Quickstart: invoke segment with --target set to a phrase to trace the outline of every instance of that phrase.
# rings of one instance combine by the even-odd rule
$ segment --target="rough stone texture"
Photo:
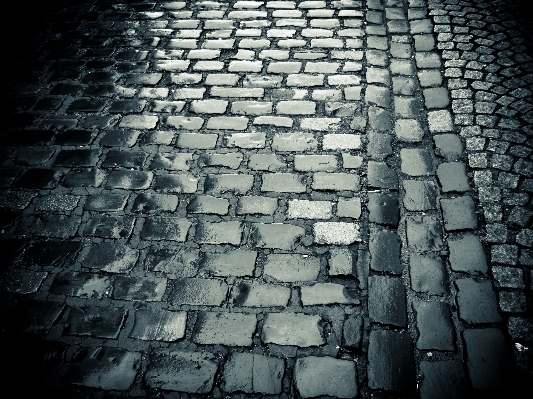
[[[454,342],[454,331],[451,319],[451,314],[446,303],[433,301],[414,301],[413,306],[416,313],[416,317],[419,334],[416,345],[418,349],[452,351],[455,349]]]
[[[370,388],[375,389],[391,390],[407,394],[415,393],[416,385],[414,369],[413,343],[411,337],[405,332],[398,332],[386,330],[373,330],[370,334],[370,339],[368,353],[368,363],[367,370]]]
[[[370,266],[373,270],[380,271],[384,271],[396,274],[401,274],[403,268],[399,258],[400,254],[400,241],[397,234],[392,231],[371,228],[370,233],[369,249],[371,256],[371,261]]]
[[[270,224],[254,223],[252,226],[252,231],[251,235],[257,247],[262,248],[267,248],[289,250],[293,248],[296,244],[297,240],[305,235],[305,231],[302,227],[289,224],[278,223]]]
[[[322,244],[348,245],[361,240],[361,236],[358,225],[354,223],[338,222],[316,222],[313,226],[314,239],[315,243]]]
[[[251,346],[252,342],[252,335],[256,327],[256,316],[247,314],[237,313],[228,313],[200,312],[195,323],[193,334],[193,341],[198,344],[215,344],[235,346]]]
[[[342,284],[326,283],[318,283],[311,286],[301,286],[301,299],[304,306],[335,304],[357,304],[360,303],[354,290],[346,289]]]
[[[403,180],[403,186],[405,190],[405,195],[403,198],[403,203],[406,209],[410,211],[425,211],[436,208],[437,185],[431,181]]]
[[[505,385],[507,377],[507,351],[504,337],[500,329],[492,328],[485,328],[483,329],[468,329],[463,332],[463,337],[466,347],[468,371],[474,389],[484,389],[499,388]]]
[[[406,296],[405,289],[400,278],[396,278],[384,276],[372,276],[368,278],[369,284],[369,295],[368,304],[370,317],[373,322],[400,327],[405,327],[407,323]]]
[[[329,357],[320,357],[310,356],[308,357],[300,358],[296,361],[295,370],[295,378],[296,386],[301,396],[305,398],[310,397],[316,397],[322,395],[331,396],[339,398],[352,398],[356,397],[358,393],[357,378],[357,371],[354,362],[346,360],[342,360]]]
[[[252,276],[254,271],[257,255],[257,251],[247,251],[239,249],[215,254],[207,253],[201,263],[201,269],[206,271],[215,276],[219,276],[223,277],[230,276]]]
[[[459,309],[459,317],[468,323],[475,324],[501,322],[501,317],[499,313],[495,294],[492,288],[492,283],[488,280],[476,280],[472,278],[457,279],[455,283],[458,290],[457,297],[457,301]]]
[[[140,309],[135,312],[135,323],[133,328],[129,335],[130,337],[142,340],[149,341],[153,340],[171,342],[176,341],[184,337],[185,333],[187,315],[186,312],[176,312]]]
[[[322,335],[320,326],[321,318],[317,315],[312,316],[301,313],[268,313],[265,318],[261,338],[264,343],[273,343],[279,345],[292,345],[301,347],[318,346],[326,343]]]
[[[249,353],[233,353],[225,364],[224,371],[222,378],[222,390],[226,392],[233,392],[240,391],[248,393],[275,394],[281,393],[282,387],[282,381],[284,374],[284,360],[272,357]]]
[[[159,350],[152,355],[151,364],[145,375],[147,385],[152,388],[193,393],[207,393],[211,391],[213,385],[215,374],[218,368],[215,356],[207,352],[196,352],[174,351]]]
[[[481,242],[477,236],[469,234],[456,239],[449,239],[448,244],[450,252],[450,257],[449,259],[452,270],[466,272],[471,274],[478,273],[486,274],[488,270],[486,256]]]
[[[308,281],[312,281],[316,279],[320,270],[320,259],[313,256],[294,254],[269,254],[264,267],[264,275],[283,282]]]
[[[447,292],[446,283],[445,284],[446,278],[444,262],[439,258],[426,255],[422,255],[411,253],[410,258],[409,269],[410,273],[411,287],[414,291],[438,295],[442,295]]]
[[[465,383],[465,374],[463,362],[455,360],[444,360],[435,362],[425,361],[420,361],[420,374],[422,378],[420,385],[420,391],[421,399],[459,399],[465,397],[466,392]]]
[[[453,199],[441,199],[440,201],[443,213],[444,222],[444,226],[447,231],[461,230],[466,229],[473,229],[477,227],[477,216],[475,212],[475,206],[471,196],[464,196]]]

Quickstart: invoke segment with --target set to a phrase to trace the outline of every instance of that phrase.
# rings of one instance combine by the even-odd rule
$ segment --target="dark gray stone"
[[[405,289],[400,278],[385,276],[371,276],[369,279],[369,297],[368,302],[369,314],[372,321],[382,324],[391,325],[399,327],[405,327],[407,323],[406,296]]]
[[[125,319],[127,315],[127,310],[119,308],[111,308],[91,306],[80,308],[71,308],[68,316],[69,330],[69,334],[102,338],[115,339],[117,338],[123,325]]]
[[[443,249],[442,231],[442,227],[440,222],[436,216],[424,215],[426,216],[414,216],[406,218],[407,230],[407,241],[410,249],[421,252],[430,251],[439,251]]]
[[[369,198],[367,206],[370,212],[369,221],[372,222],[394,226],[398,226],[399,216],[398,197],[381,193],[368,193]]]
[[[458,291],[456,298],[459,310],[459,317],[466,322],[472,324],[495,323],[502,321],[499,312],[496,297],[492,288],[492,284],[490,280],[473,279],[473,278],[456,279],[456,284]]]
[[[397,175],[393,170],[388,167],[386,163],[382,162],[368,161],[368,184],[370,187],[381,188],[386,188],[396,190],[398,189],[398,179]]]
[[[224,392],[234,392],[241,391],[247,393],[276,394],[281,393],[282,387],[282,381],[284,374],[284,360],[279,358],[271,357],[253,353],[233,353],[225,364],[221,387]]]
[[[420,387],[420,393],[421,399],[464,399],[466,392],[466,381],[464,368],[465,366],[462,361],[454,360],[444,360],[435,362],[423,361],[420,362],[420,374],[421,378]]]
[[[467,229],[473,229],[477,227],[477,216],[475,212],[475,206],[474,202],[470,196],[461,197],[450,199],[441,199],[440,201],[443,213],[444,226],[447,231],[451,231]]]
[[[451,318],[451,314],[447,304],[443,302],[429,301],[431,302],[421,301],[413,301],[413,306],[416,313],[416,319],[419,335],[416,345],[418,349],[425,350],[435,350],[452,351],[455,349],[454,340],[454,330]]]
[[[434,258],[430,256],[426,256],[417,254],[410,254],[410,271],[411,287],[414,291],[438,295],[446,294],[447,290],[445,280],[445,269],[444,262],[439,258]]]
[[[432,209],[436,209],[437,186],[431,181],[403,180],[403,186],[405,190],[405,195],[403,198],[403,204],[408,211],[426,211]]]
[[[472,234],[468,234],[459,238],[450,238],[448,242],[450,253],[449,259],[452,270],[457,271],[466,272],[471,274],[478,273],[486,274],[488,269],[486,258],[483,247],[478,237]]]
[[[381,389],[389,391],[395,391],[408,394],[413,394],[416,390],[416,378],[412,339],[407,332],[398,332],[386,330],[374,330],[370,332],[370,337],[368,353],[368,364],[367,368],[368,376],[368,384],[371,389]]]
[[[396,274],[401,274],[403,269],[400,260],[400,241],[398,236],[394,231],[382,230],[375,228],[371,228],[370,232],[369,251],[371,255],[371,261],[370,266],[373,270],[390,272]]]

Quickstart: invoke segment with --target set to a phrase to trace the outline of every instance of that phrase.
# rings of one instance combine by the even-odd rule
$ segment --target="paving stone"
[[[316,315],[309,315],[301,313],[269,313],[266,314],[261,336],[261,341],[267,344],[271,343],[279,345],[289,345],[302,347],[319,346],[325,343],[324,339],[319,328],[321,320],[320,316]]]
[[[127,115],[123,116],[119,124],[119,127],[126,128],[146,130],[147,129],[154,129],[158,122],[158,117],[153,115]]]
[[[298,152],[310,150],[316,150],[318,146],[318,142],[312,133],[278,133],[274,135],[272,143],[272,150],[277,151],[298,151]]]
[[[407,233],[407,242],[410,248],[418,252],[435,251],[439,251],[443,249],[442,230],[442,226],[439,220],[436,216],[428,215],[418,215],[414,216],[406,217]]]
[[[70,237],[74,237],[82,220],[77,216],[69,216],[54,214],[43,214],[38,216],[27,216],[22,219],[18,228],[19,234],[46,237],[51,238],[49,237],[66,239]]]
[[[354,134],[325,134],[323,137],[322,149],[327,150],[344,150],[361,149],[361,136]]]
[[[153,173],[149,172],[130,170],[114,170],[109,173],[108,179],[106,184],[106,188],[117,188],[133,190],[138,189],[145,189],[149,187],[152,181],[153,177]]]
[[[50,169],[37,168],[33,169],[29,169],[24,172],[21,177],[16,180],[14,187],[18,188],[33,189],[52,189],[57,186],[58,183],[61,176],[61,172]]]
[[[422,378],[420,385],[420,391],[421,399],[459,399],[464,397],[466,393],[466,380],[463,362],[458,360],[442,360],[433,362],[427,361],[420,361],[420,374]]]
[[[276,113],[279,115],[306,115],[315,114],[316,106],[316,102],[306,101],[279,101],[276,107]]]
[[[214,149],[216,145],[218,138],[218,134],[208,134],[204,133],[200,134],[196,133],[180,133],[177,140],[177,146],[183,148],[206,149]]]
[[[311,286],[302,286],[300,290],[301,292],[301,299],[303,306],[327,305],[336,304],[359,304],[359,300],[357,294],[354,290],[349,289],[340,284],[328,283],[318,283]]]
[[[318,172],[313,174],[313,179],[312,188],[316,190],[325,190],[348,191],[358,191],[360,187],[359,182],[359,176],[355,174],[347,173],[334,173]]]
[[[187,234],[192,224],[187,219],[174,217],[155,217],[153,218],[146,218],[141,232],[141,238],[145,240],[166,240],[179,242],[183,242],[186,240]]]
[[[274,174],[264,174],[262,177],[262,182],[261,191],[266,192],[282,192],[299,193],[306,192],[307,188],[305,183],[305,177],[301,175],[288,173],[278,173]]]
[[[406,209],[410,211],[426,211],[432,209],[436,209],[437,186],[431,181],[404,180],[403,184],[405,191],[405,195],[403,198],[403,203]]]
[[[260,248],[266,248],[290,250],[296,245],[297,240],[305,235],[305,231],[302,227],[289,224],[277,223],[270,224],[254,223],[252,226],[252,230],[251,237],[256,246]]]
[[[313,224],[314,242],[318,244],[348,245],[349,245],[362,240],[361,234],[358,225],[354,223],[340,222],[317,222]]]
[[[9,329],[28,333],[41,334],[47,334],[60,316],[64,309],[64,304],[60,303],[53,303],[29,299],[19,301],[13,306],[12,313],[7,319],[9,323]]]
[[[237,214],[256,214],[273,215],[276,210],[278,205],[278,201],[276,198],[257,196],[244,196],[239,198],[239,202],[236,211]]]
[[[30,271],[13,269],[9,269],[4,271],[0,279],[0,291],[20,294],[31,294],[37,291],[48,274],[47,272]]]
[[[440,201],[443,213],[444,222],[444,226],[447,231],[450,231],[466,229],[472,229],[477,227],[477,217],[475,213],[475,206],[471,196],[464,196],[453,199],[441,199]]]
[[[178,129],[193,130],[199,130],[203,126],[204,120],[203,118],[197,117],[172,116],[168,116],[166,120],[166,124],[173,126]],[[187,98],[186,96],[183,98]]]
[[[170,302],[177,305],[220,306],[226,298],[228,287],[222,280],[214,279],[190,278],[176,279],[172,283],[172,291],[168,298]]]
[[[514,267],[492,266],[492,271],[497,284],[499,287],[510,288],[515,288],[524,289],[525,287],[523,274],[522,270]]]
[[[225,136],[225,145],[230,148],[235,147],[247,149],[260,148],[265,148],[266,134],[262,132],[254,132],[252,133],[235,133]]]
[[[173,195],[160,194],[144,193],[140,193],[135,199],[132,208],[133,212],[149,213],[160,212],[160,211],[167,212],[174,212],[176,209],[179,203],[178,197]]]
[[[436,87],[434,88],[428,88],[423,90],[424,100],[425,98],[425,104],[426,108],[431,109],[435,109],[446,108],[450,103],[448,90],[443,87]]]
[[[282,387],[282,381],[284,374],[284,367],[285,363],[283,359],[250,353],[233,353],[227,361],[226,361],[222,378],[222,390],[226,392],[233,392],[240,391],[248,393],[277,394],[281,393]]]
[[[67,273],[58,274],[50,287],[49,292],[56,295],[63,295],[90,298],[96,298],[100,299],[108,296],[112,292],[113,286],[113,279],[109,276],[104,276],[93,273],[88,273],[66,272]]]
[[[151,388],[185,392],[195,394],[209,393],[212,389],[214,380],[218,367],[216,357],[212,354],[208,352],[193,352],[177,351],[157,350],[151,357],[148,368],[144,377],[148,386]]]
[[[129,352],[119,348],[99,347],[97,348],[87,348],[80,350],[74,358],[65,375],[65,380],[70,383],[76,385],[107,390],[128,390],[132,385],[138,372],[139,366],[141,359],[141,353],[137,352]]]
[[[193,342],[200,344],[215,344],[233,346],[252,346],[252,336],[256,328],[256,316],[253,314],[231,313],[199,312],[193,331]]]
[[[369,279],[369,300],[368,298],[369,313],[371,320],[378,323],[400,327],[405,327],[407,322],[406,297],[405,289],[400,278],[384,276],[371,276]]]
[[[297,359],[294,372],[296,387],[303,398],[314,397],[322,395],[333,396],[339,398],[354,398],[358,395],[357,376],[357,371],[354,362],[346,360],[337,359],[330,357],[321,357],[309,356]]]
[[[97,163],[100,152],[99,150],[83,149],[78,149],[74,150],[61,150],[58,154],[52,166],[79,167],[93,167]]]
[[[375,160],[384,160],[388,156],[392,154],[392,148],[391,144],[392,140],[392,135],[385,133],[381,133],[370,131],[367,135],[368,140],[367,147],[367,152],[370,157]]]
[[[90,306],[80,308],[75,307],[71,308],[68,316],[69,334],[95,337],[113,339],[117,338],[127,316],[127,312],[125,309]]]
[[[298,200],[290,200],[288,204],[288,208],[287,215],[290,218],[317,219],[328,219],[332,217],[332,203],[327,201],[320,201]]]
[[[371,228],[370,231],[369,250],[371,257],[370,266],[372,270],[389,272],[395,274],[401,274],[403,268],[400,262],[400,241],[397,234],[392,231],[384,230],[375,228]]]
[[[264,268],[263,274],[282,282],[311,281],[316,279],[320,270],[320,258],[305,255],[293,254],[269,254],[267,258]]]
[[[229,201],[223,198],[218,198],[210,196],[196,196],[191,200],[187,206],[187,213],[210,213],[222,215],[228,215]]]
[[[437,176],[441,185],[443,192],[462,192],[469,191],[470,187],[466,173],[466,165],[461,162],[452,162],[440,164],[437,170]]]
[[[361,200],[358,198],[339,198],[337,204],[337,208],[336,215],[339,217],[344,217],[356,219],[360,218],[361,214]]]
[[[295,155],[294,160],[294,166],[295,170],[300,171],[332,171],[337,169],[337,158],[333,155]]]
[[[210,117],[206,126],[207,129],[226,130],[246,130],[248,123],[248,118],[242,117]]]
[[[359,315],[352,314],[345,320],[343,328],[343,344],[348,347],[355,348],[359,348],[361,344],[363,325],[363,319]]]
[[[330,257],[328,262],[329,268],[328,273],[330,276],[339,275],[355,275],[355,260],[351,251],[346,248],[341,248],[335,247],[330,250]]]
[[[243,154],[239,152],[232,152],[234,153],[216,154],[200,154],[198,161],[198,167],[211,167],[215,166],[226,167],[232,169],[238,169],[244,158]]]
[[[419,333],[416,345],[418,349],[427,350],[436,350],[451,351],[455,350],[453,328],[450,311],[446,303],[434,301],[420,301],[413,302],[413,307],[416,313],[417,325]]]
[[[424,133],[418,121],[411,119],[398,119],[395,123],[395,133],[397,138],[402,141],[409,142],[413,143],[422,141]]]
[[[231,221],[227,222],[199,222],[197,226],[196,226],[195,241],[201,244],[225,244],[240,245],[243,231],[243,226],[241,222],[237,221]]]
[[[488,270],[487,262],[485,253],[479,237],[471,234],[467,234],[462,237],[456,238],[449,237],[448,244],[450,253],[449,258],[451,269],[457,271],[473,274],[478,273],[486,274]]]
[[[221,193],[232,192],[236,194],[245,194],[252,188],[254,179],[253,175],[237,174],[220,174],[218,175],[208,175],[205,180],[204,189],[205,193]]]
[[[367,368],[369,385],[370,389],[380,389],[394,391],[408,394],[412,394],[416,391],[415,368],[413,353],[413,343],[411,338],[407,332],[400,332],[385,330],[374,330],[370,332],[370,340],[368,352],[368,364]]]
[[[179,193],[196,193],[198,186],[198,178],[191,175],[183,174],[171,174],[167,175],[160,175],[156,177],[154,188],[155,190],[160,191]]]
[[[501,322],[501,317],[499,313],[495,294],[492,289],[492,285],[489,280],[468,278],[457,279],[455,283],[458,289],[457,300],[459,311],[459,317],[466,322],[470,324],[493,323]]]
[[[206,271],[212,275],[221,277],[234,276],[253,276],[257,255],[257,251],[249,251],[238,249],[236,250],[232,250],[225,253],[214,253],[216,254],[206,253],[201,262],[201,269]]]
[[[521,341],[527,341],[531,342],[532,338],[531,327],[531,318],[525,317],[509,317],[507,325],[508,326],[508,330],[512,340],[516,341],[520,340]]]
[[[279,127],[292,127],[293,123],[292,119],[287,117],[265,116],[260,116],[256,118],[255,117],[253,124],[256,125],[271,125]]]
[[[398,178],[395,172],[387,166],[387,164],[383,162],[368,161],[368,185],[371,187],[381,188],[398,189]]]
[[[163,278],[155,278],[147,277],[139,278],[123,276],[118,276],[114,279],[114,283],[112,297],[115,299],[139,301],[161,301],[167,286],[167,280]]]
[[[447,290],[445,282],[445,268],[442,259],[431,256],[412,253],[410,255],[410,275],[411,287],[414,291],[438,295],[446,294]]]
[[[398,226],[399,216],[398,198],[387,194],[377,193],[368,193],[369,198],[367,206],[369,213],[369,221],[372,222],[394,226]]]
[[[99,269],[106,272],[115,273],[128,273],[135,265],[139,256],[138,251],[123,244],[107,243],[94,244],[87,255],[82,262],[82,266],[85,267],[95,269]]]
[[[240,306],[260,308],[265,307],[286,307],[289,301],[291,295],[291,291],[289,287],[281,286],[273,284],[252,283],[242,282],[233,287],[230,300],[233,306]]]
[[[430,132],[435,133],[451,132],[453,129],[452,119],[449,111],[445,110],[441,110],[437,111],[428,111],[428,120]]]
[[[507,381],[507,351],[504,336],[500,330],[495,328],[485,328],[481,329],[468,329],[463,332],[463,338],[465,342],[467,357],[468,372],[472,385],[474,389],[491,389],[504,387]]]
[[[192,100],[190,107],[190,111],[194,113],[222,114],[225,113],[228,105],[228,101],[222,100]]]
[[[88,197],[84,205],[84,210],[103,211],[119,211],[124,209],[128,196],[121,194],[96,194]]]
[[[413,176],[424,176],[433,174],[433,168],[432,163],[431,156],[429,151],[424,149],[410,149],[404,148],[400,150],[401,164],[401,172]]]
[[[513,245],[502,244],[500,245],[491,245],[491,262],[513,265],[517,264],[518,247]],[[524,252],[524,250],[521,251]]]

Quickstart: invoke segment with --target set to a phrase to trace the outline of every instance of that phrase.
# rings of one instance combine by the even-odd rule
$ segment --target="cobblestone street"
[[[0,340],[5,345],[3,386],[15,388],[21,397],[30,392],[61,399],[326,398],[396,399],[529,398],[533,395],[533,44],[520,4],[511,0],[264,0],[258,1],[54,0],[31,11],[21,8],[20,28],[5,28],[8,72],[1,87],[0,174],[0,240],[3,250],[0,272]]]

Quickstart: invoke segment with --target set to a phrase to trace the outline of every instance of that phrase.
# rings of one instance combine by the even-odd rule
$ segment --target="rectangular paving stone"
[[[471,274],[479,273],[486,274],[488,270],[487,261],[483,246],[478,236],[468,234],[461,237],[450,237],[448,240],[448,244],[450,253],[449,258],[451,269],[455,271],[465,272]]]
[[[201,196],[197,196],[192,199],[187,206],[187,213],[201,213],[225,215],[228,214],[229,202],[227,199],[222,198],[218,198],[210,196],[203,195]]]
[[[199,352],[169,351],[164,349],[156,351],[151,355],[149,365],[145,375],[146,383],[150,388],[184,392],[195,394],[209,393],[212,389],[215,376],[218,369],[218,365],[215,356],[208,352]]]
[[[423,255],[411,253],[409,266],[410,274],[411,287],[414,291],[427,293],[437,295],[441,295],[446,294],[447,290],[445,282],[445,269],[444,264],[441,258],[435,257],[428,255]]]
[[[244,196],[239,198],[239,200],[236,211],[237,214],[254,214],[269,215],[273,215],[277,208],[278,204],[277,198],[266,197],[260,196]]]
[[[430,152],[424,149],[404,149],[406,148],[400,150],[401,166],[401,171],[406,174],[410,176],[425,176],[433,174],[433,167]]]
[[[316,315],[309,315],[301,313],[267,313],[261,335],[261,341],[267,344],[271,343],[279,345],[289,345],[303,347],[319,346],[326,343],[319,329],[319,324],[321,320],[320,316]]]
[[[276,113],[279,115],[309,115],[315,113],[316,106],[316,102],[306,101],[279,101],[276,107]]]
[[[224,138],[225,146],[231,148],[235,148],[233,147],[248,149],[264,148],[266,140],[266,134],[263,132],[253,132],[251,133],[233,133],[225,136]]]
[[[126,128],[146,130],[147,129],[154,129],[158,122],[158,116],[152,115],[127,115],[123,116],[119,124],[119,127]]]
[[[296,254],[270,254],[267,258],[264,268],[263,274],[278,281],[285,282],[308,281],[312,281],[316,279],[320,270],[320,259],[316,257]]]
[[[362,240],[361,234],[359,229],[359,225],[355,223],[339,222],[317,222],[313,224],[314,242],[318,244],[349,245]]]
[[[369,300],[368,305],[370,318],[374,322],[386,325],[391,325],[404,328],[407,324],[406,293],[401,279],[397,277],[381,276],[371,276],[369,279]]]
[[[252,188],[254,180],[254,176],[245,174],[222,174],[218,175],[207,175],[203,190],[207,193],[221,193],[232,192],[236,194],[245,194]]]
[[[172,116],[168,116],[166,120],[166,124],[176,127],[177,129],[194,130],[199,130],[203,126],[204,120],[203,118],[197,117]]]
[[[330,251],[330,256],[328,262],[329,269],[327,273],[331,276],[342,275],[355,275],[355,260],[351,250],[347,248],[337,247],[333,247]]]
[[[239,152],[234,152],[230,153],[221,154],[211,153],[205,153],[200,155],[198,159],[198,167],[212,167],[216,166],[229,168],[232,169],[238,169],[244,158],[243,154]]]
[[[385,330],[374,330],[370,332],[370,340],[368,352],[368,364],[367,368],[368,378],[368,384],[371,389],[380,389],[408,394],[412,394],[416,391],[415,366],[413,352],[413,343],[411,338],[407,332],[400,332]]]
[[[301,396],[305,398],[310,397],[315,397],[323,395],[339,398],[354,398],[358,395],[357,372],[355,363],[347,360],[336,359],[331,357],[326,356],[322,357],[309,356],[297,359],[294,372],[295,374],[295,384]]]
[[[127,315],[127,310],[120,308],[101,307],[91,306],[87,306],[82,308],[75,307],[71,308],[68,317],[68,322],[70,326],[69,334],[75,335],[96,337],[101,338],[116,339],[119,334]]]
[[[356,134],[325,134],[323,137],[322,149],[327,150],[355,150],[361,148],[361,136]]]
[[[398,226],[399,218],[399,209],[397,196],[380,193],[368,193],[369,198],[367,206],[369,213],[369,221],[381,224],[393,226]]]
[[[139,309],[135,311],[135,321],[134,326],[128,337],[148,341],[155,341],[173,342],[184,337],[186,326],[187,313],[170,311],[145,309]]]
[[[201,244],[225,244],[240,245],[243,232],[243,223],[238,221],[222,222],[210,222],[202,221],[196,226],[195,241]]]
[[[463,338],[465,342],[467,358],[468,373],[474,389],[492,389],[504,387],[508,381],[508,367],[507,363],[508,353],[504,335],[500,329],[494,328],[484,328],[482,329],[468,329],[463,332]]]
[[[43,271],[34,271],[13,269],[9,269],[3,273],[0,282],[0,289],[4,292],[19,294],[29,294],[37,292],[43,281],[48,275],[48,273]]]
[[[219,306],[221,306],[226,298],[228,287],[226,283],[219,279],[189,278],[185,278],[181,279],[172,280],[171,287],[171,292],[169,295],[169,299],[170,303],[177,305]]]
[[[419,215],[406,218],[407,232],[407,242],[410,249],[418,252],[435,251],[439,251],[443,249],[442,228],[441,224],[437,217],[432,215],[418,216]]]
[[[214,276],[222,277],[235,276],[253,276],[255,268],[255,264],[258,253],[255,251],[250,251],[238,249],[223,253],[206,253],[200,263],[201,264],[200,268],[205,271]]]
[[[470,186],[466,172],[466,164],[461,162],[449,162],[440,164],[437,169],[437,176],[443,192],[464,192],[470,190]]]
[[[166,175],[160,175],[156,177],[155,182],[154,189],[158,191],[180,193],[195,193],[198,188],[198,178],[192,175],[184,174],[170,174]]]
[[[87,268],[98,269],[111,273],[128,273],[135,265],[139,256],[138,250],[132,248],[123,244],[115,243],[105,242],[93,245],[82,262],[82,266]]]
[[[117,276],[114,280],[112,298],[122,300],[145,301],[161,301],[167,286],[167,279],[163,278],[144,277],[140,278],[124,276]]]
[[[211,134],[201,133],[203,134],[195,133],[180,133],[177,140],[177,146],[183,148],[206,149],[215,149],[218,138],[218,134]]]
[[[256,125],[271,125],[279,127],[292,127],[293,123],[292,119],[288,117],[266,116],[259,116],[254,119],[253,124]]]
[[[126,390],[130,388],[133,383],[138,372],[136,365],[141,361],[141,353],[137,352],[129,352],[122,349],[105,347],[100,347],[96,348],[89,348],[71,363],[65,375],[65,380],[71,384],[106,390]]]
[[[294,166],[295,170],[300,171],[332,171],[337,169],[337,160],[336,156],[332,155],[295,155],[294,162]]]
[[[58,274],[50,287],[49,292],[55,295],[63,295],[90,298],[96,298],[100,299],[108,295],[112,292],[113,284],[113,279],[109,276],[104,276],[94,273],[84,273],[68,272],[64,273]]]
[[[282,387],[282,380],[284,373],[285,360],[253,353],[233,353],[225,363],[222,379],[222,389],[226,392],[238,392],[269,394],[277,394],[281,393]]]
[[[484,279],[466,278],[462,278],[455,281],[458,292],[456,298],[459,310],[459,317],[464,321],[470,324],[499,323],[502,320],[498,310],[497,300],[490,280]]]
[[[413,307],[416,313],[417,327],[419,332],[416,347],[423,350],[435,350],[452,351],[455,349],[454,340],[454,330],[451,318],[451,314],[447,304],[443,302],[431,301],[424,301],[418,300],[413,302]]]
[[[437,186],[431,181],[404,180],[403,185],[405,192],[403,199],[403,204],[408,211],[425,211],[433,209],[436,209]]]
[[[141,239],[146,240],[163,240],[181,242],[185,242],[189,230],[192,224],[191,222],[184,218],[174,217],[154,217],[152,218],[145,218],[141,233]]]
[[[359,180],[359,176],[355,174],[347,173],[335,173],[317,172],[313,174],[313,179],[312,188],[316,190],[350,191],[358,191],[360,188]]]
[[[259,308],[268,307],[286,307],[289,301],[291,294],[291,288],[274,284],[269,284],[241,282],[240,284],[234,285],[231,294],[230,303],[234,306],[239,306]]]
[[[193,331],[193,342],[200,344],[207,344],[235,346],[252,346],[252,336],[256,328],[257,321],[255,314],[229,313],[199,312]]]
[[[332,217],[332,203],[328,201],[320,201],[298,200],[289,200],[288,206],[287,215],[290,218],[317,219],[328,219]]]
[[[301,298],[303,306],[327,305],[336,304],[359,304],[359,299],[357,293],[353,290],[346,288],[343,284],[325,283],[318,283],[311,286],[301,286]]]
[[[70,216],[54,214],[45,214],[37,216],[27,216],[22,219],[18,228],[19,235],[20,234],[44,237],[52,237],[65,239],[70,237],[74,237],[81,222],[80,216]]]
[[[279,151],[299,151],[316,150],[318,147],[318,142],[313,133],[276,133],[273,138],[272,145],[272,150]]]
[[[444,226],[447,231],[451,231],[467,229],[473,229],[477,227],[477,216],[475,212],[475,205],[473,199],[469,196],[463,196],[451,199],[442,198],[440,202],[443,214]]]
[[[371,260],[370,267],[374,270],[383,272],[384,271],[396,274],[401,274],[403,269],[400,260],[400,241],[396,232],[377,228],[371,228],[370,230],[369,251],[371,255]]]
[[[170,247],[164,246],[162,247],[150,246],[143,261],[143,267],[147,270],[166,273],[174,278],[183,278],[196,276],[198,267],[197,261],[199,257],[199,250],[197,249],[180,246],[178,247]]]
[[[242,117],[210,117],[206,126],[207,129],[226,130],[246,130],[248,125],[248,118]]]
[[[262,182],[261,191],[266,192],[284,192],[299,193],[306,192],[307,188],[305,182],[305,177],[301,175],[288,173],[278,173],[274,174],[264,174],[262,177]]]
[[[98,160],[100,154],[100,150],[82,149],[77,149],[75,150],[63,150],[59,152],[54,162],[53,161],[53,166],[78,167],[88,167],[95,166]]]
[[[305,229],[299,226],[289,224],[277,223],[268,224],[262,223],[253,223],[250,237],[256,247],[263,248],[290,250],[296,245],[297,240],[305,235]]]
[[[466,383],[465,372],[463,366],[463,362],[458,360],[443,360],[434,362],[424,361],[420,361],[420,374],[423,378],[420,383],[420,393],[421,399],[458,399],[466,396]]]

